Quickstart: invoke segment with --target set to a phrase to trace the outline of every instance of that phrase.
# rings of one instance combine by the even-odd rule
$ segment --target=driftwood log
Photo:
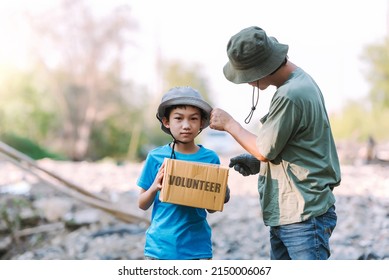
[[[91,206],[102,210],[125,222],[132,223],[143,223],[150,224],[149,220],[134,214],[122,208],[99,195],[90,192],[85,189],[46,169],[38,165],[36,161],[6,144],[0,141],[0,156],[2,157],[19,168],[31,174],[44,183],[74,198]]]

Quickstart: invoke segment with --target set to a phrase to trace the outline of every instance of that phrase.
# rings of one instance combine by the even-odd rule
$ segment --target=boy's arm
[[[149,209],[149,207],[153,204],[155,196],[158,190],[158,189],[151,187],[147,190],[141,188],[139,197],[138,201],[138,205],[140,209],[145,210]]]
[[[153,203],[156,195],[158,191],[162,189],[162,182],[164,174],[164,165],[162,165],[157,174],[155,179],[153,183],[148,190],[141,188],[138,200],[138,204],[139,208],[143,210],[147,210]]]

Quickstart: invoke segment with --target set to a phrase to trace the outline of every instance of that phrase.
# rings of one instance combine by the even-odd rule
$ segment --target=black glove
[[[259,173],[260,167],[260,161],[256,158],[250,154],[242,154],[240,155],[230,159],[230,162],[229,167],[234,167],[235,170],[244,176],[254,175]]]

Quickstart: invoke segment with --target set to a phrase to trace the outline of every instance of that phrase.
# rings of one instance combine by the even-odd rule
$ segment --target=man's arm
[[[256,144],[257,136],[249,131],[243,128],[233,117],[223,110],[218,108],[212,109],[210,120],[210,128],[217,130],[224,131],[228,132],[244,149],[259,160],[265,162],[270,161],[262,155],[258,149]]]

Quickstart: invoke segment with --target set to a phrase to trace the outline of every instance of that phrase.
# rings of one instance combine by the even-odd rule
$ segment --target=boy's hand
[[[227,203],[230,199],[230,190],[227,184],[226,189],[226,191],[224,203]]]
[[[165,167],[164,169],[165,163],[163,163],[158,172],[154,180],[152,187],[157,191],[161,190],[162,188],[162,186],[164,174]]]
[[[228,184],[226,188],[226,193],[224,203],[227,203],[230,199],[230,190],[228,186]],[[206,210],[210,213],[213,213],[217,211],[215,210],[208,209]]]

